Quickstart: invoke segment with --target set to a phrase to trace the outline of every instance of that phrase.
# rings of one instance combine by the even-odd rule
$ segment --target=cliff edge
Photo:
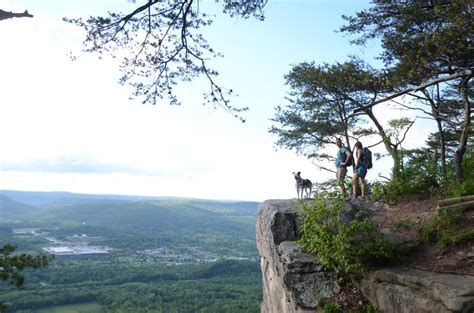
[[[300,237],[303,220],[298,212],[300,206],[298,200],[267,200],[261,204],[257,217],[256,228],[257,245],[261,260],[263,299],[261,309],[262,313],[316,312],[318,301],[337,295],[340,290],[334,273],[326,270],[317,261],[314,256],[304,251],[296,242]],[[370,272],[362,282],[362,292],[375,307],[384,312],[459,312],[470,313],[474,312],[474,276],[466,275],[443,274],[406,267],[389,267]],[[381,215],[375,203],[347,203],[348,212],[364,210],[375,221],[380,221]],[[395,236],[389,231],[385,230],[386,235],[397,241],[410,239]]]

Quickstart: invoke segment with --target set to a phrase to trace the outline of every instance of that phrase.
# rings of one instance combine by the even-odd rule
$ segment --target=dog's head
[[[301,175],[300,177],[301,172],[294,172],[292,173],[295,179],[301,179]]]

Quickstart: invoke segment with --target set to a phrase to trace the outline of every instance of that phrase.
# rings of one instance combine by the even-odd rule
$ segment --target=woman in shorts
[[[361,142],[357,141],[354,146],[355,152],[354,150],[355,164],[353,175],[353,197],[356,198],[358,194],[357,191],[358,187],[358,183],[360,180],[361,190],[361,197],[365,197],[365,185],[366,187],[365,177],[367,173],[367,169],[363,164],[362,160],[362,156],[363,148]]]

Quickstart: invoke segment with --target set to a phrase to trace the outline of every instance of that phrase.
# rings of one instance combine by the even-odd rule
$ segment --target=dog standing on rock
[[[312,183],[309,179],[305,179],[301,178],[301,172],[296,172],[298,173],[293,172],[294,177],[296,181],[296,185],[297,195],[298,199],[303,198],[310,198],[312,190]],[[306,197],[303,196],[306,195]]]

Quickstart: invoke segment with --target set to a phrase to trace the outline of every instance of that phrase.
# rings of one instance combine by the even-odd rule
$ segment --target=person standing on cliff
[[[348,197],[347,196],[347,191],[345,185],[345,179],[347,172],[347,166],[348,166],[352,156],[352,152],[344,146],[340,138],[336,138],[336,145],[338,148],[336,159],[336,169],[337,167],[336,176],[337,180],[340,187],[341,193],[344,198]]]
[[[355,158],[355,166],[353,174],[353,197],[356,198],[357,196],[358,183],[360,180],[361,190],[361,197],[363,198],[365,195],[365,185],[366,187],[365,177],[367,173],[367,169],[366,165],[362,162],[363,154],[363,148],[361,142],[357,141],[354,146],[355,148],[354,154]]]

